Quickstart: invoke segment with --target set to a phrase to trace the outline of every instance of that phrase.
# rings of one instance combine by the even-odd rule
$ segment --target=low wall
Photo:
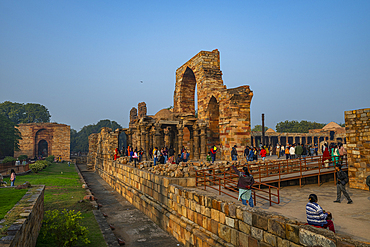
[[[7,231],[7,236],[0,238],[0,247],[31,247],[35,246],[39,233],[42,224],[44,212],[44,195],[45,185],[40,186],[32,186],[25,195],[13,208],[8,214],[16,213],[20,215],[10,226]]]
[[[340,237],[328,230],[319,229],[291,220],[280,215],[268,213],[262,210],[247,207],[239,203],[231,203],[219,196],[190,187],[195,185],[195,178],[170,178],[157,175],[112,161],[107,161],[102,165],[96,165],[96,172],[112,187],[137,208],[143,212],[162,228],[171,234],[186,246],[280,246],[368,246],[365,244]]]
[[[13,168],[16,174],[21,174],[29,171],[30,170],[29,168],[29,164],[25,164],[27,165],[11,166],[7,167],[1,170],[0,169],[0,174],[2,174],[4,176],[9,176],[11,173],[11,171]]]

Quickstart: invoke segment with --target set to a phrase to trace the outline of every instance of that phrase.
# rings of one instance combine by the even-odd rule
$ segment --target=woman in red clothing
[[[266,151],[265,147],[264,146],[261,148],[260,155],[261,156],[263,161],[265,160],[267,152]]]

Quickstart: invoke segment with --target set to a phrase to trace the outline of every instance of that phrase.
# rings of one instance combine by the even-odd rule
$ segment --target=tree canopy
[[[0,113],[0,157],[11,156],[15,155],[14,154],[14,150],[19,150],[19,141],[21,137],[19,130],[15,128],[15,124],[6,117]]]
[[[28,103],[26,104],[7,101],[0,103],[0,113],[6,117],[10,120],[15,124],[24,123],[37,123],[50,122],[50,114],[48,110],[45,106],[39,104],[33,103]]]
[[[262,132],[262,125],[255,125],[253,129],[252,130],[252,131],[261,132]],[[264,128],[265,130],[265,133],[269,128],[265,126]]]
[[[276,127],[276,131],[280,133],[308,133],[310,129],[320,129],[324,127],[326,125],[325,124],[303,120],[299,122],[297,121],[291,121],[285,120],[287,121],[277,123]]]
[[[79,151],[84,152],[88,152],[89,147],[88,138],[92,133],[99,133],[102,127],[108,127],[112,129],[113,131],[118,128],[122,128],[122,126],[117,123],[117,122],[106,119],[107,120],[101,120],[96,124],[95,124],[84,126],[79,132],[75,131],[77,130],[71,129],[71,139],[70,146],[71,152],[77,152]],[[123,143],[126,139],[120,135],[120,143]]]

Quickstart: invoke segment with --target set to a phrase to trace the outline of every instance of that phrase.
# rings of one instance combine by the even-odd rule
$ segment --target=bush
[[[55,156],[54,155],[50,155],[46,158],[44,159],[50,163],[53,163],[54,161]]]
[[[29,165],[29,168],[35,173],[37,173],[47,167],[50,164],[45,160],[39,160],[34,163]]]
[[[14,157],[8,156],[6,157],[5,157],[2,163],[6,163],[16,161],[16,159]]]
[[[55,240],[55,244],[58,246],[72,246],[80,241],[86,244],[90,243],[87,237],[88,231],[86,227],[81,226],[81,218],[82,220],[81,212],[76,212],[73,210],[67,211],[69,210],[65,209],[61,213],[59,210],[47,211],[45,212],[45,216],[43,221],[42,234],[44,238],[49,237]]]
[[[21,155],[17,158],[20,160],[25,160],[29,157],[26,155]]]

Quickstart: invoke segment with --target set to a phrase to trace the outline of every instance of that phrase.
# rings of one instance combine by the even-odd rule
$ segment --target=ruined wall
[[[138,118],[140,119],[146,116],[147,114],[147,110],[146,103],[144,102],[142,102],[138,104]]]
[[[137,121],[137,110],[134,106],[130,111],[130,123],[133,123],[136,119]]]
[[[174,96],[174,113],[195,115],[195,106],[194,102],[195,94],[195,89],[197,85],[198,112],[198,119],[205,119],[207,115],[206,111],[209,101],[212,96],[212,92],[217,91],[224,88],[222,77],[222,73],[220,69],[220,55],[217,49],[211,52],[207,51],[202,51],[197,54],[182,66],[176,70],[176,82]]]
[[[50,123],[28,123],[26,124],[19,124],[18,128],[21,133],[22,138],[19,142],[20,147],[20,151],[15,151],[14,157],[24,154],[31,158],[38,154],[38,145],[40,141],[45,140],[48,144],[48,155],[61,156],[63,160],[70,160],[70,126],[62,124]]]
[[[370,176],[370,108],[351,111],[345,111],[345,119],[348,159],[349,187],[367,190],[370,188],[366,184],[366,180],[367,176]]]
[[[328,230],[314,228],[279,215],[268,213],[262,210],[243,206],[240,202],[236,203],[225,201],[223,197],[188,186],[195,186],[195,178],[171,178],[155,175],[143,170],[138,169],[110,160],[103,165],[97,164],[96,171],[107,183],[137,208],[143,212],[157,224],[186,246],[266,246],[292,246],[365,246],[358,242],[342,238]]]
[[[20,215],[10,215],[16,219],[9,224],[11,224],[7,231],[7,236],[0,238],[0,246],[5,247],[31,247],[36,246],[36,243],[42,223],[44,214],[44,195],[45,185],[38,185],[36,186],[32,186],[19,202],[13,207],[13,211],[10,211],[9,214],[12,214],[12,212],[16,212]]]

